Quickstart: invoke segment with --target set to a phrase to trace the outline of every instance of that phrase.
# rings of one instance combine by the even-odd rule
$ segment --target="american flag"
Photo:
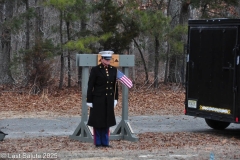
[[[123,84],[129,88],[131,88],[133,85],[132,81],[120,71],[118,69],[117,74],[117,80],[118,80]]]

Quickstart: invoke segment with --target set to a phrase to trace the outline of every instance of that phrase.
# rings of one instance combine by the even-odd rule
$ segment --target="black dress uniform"
[[[91,72],[89,77],[87,95],[87,103],[92,103],[92,107],[90,109],[90,113],[88,123],[88,125],[93,127],[94,133],[94,142],[96,146],[109,146],[109,127],[116,125],[116,122],[114,110],[114,100],[118,100],[118,89],[116,81],[117,75],[117,68],[113,67],[114,66],[108,65],[106,68],[103,64],[99,64],[101,65],[96,66],[91,69]]]

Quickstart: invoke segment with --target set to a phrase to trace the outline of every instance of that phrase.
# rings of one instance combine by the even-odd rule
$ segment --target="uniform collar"
[[[106,68],[105,67],[102,63],[98,65],[100,66],[98,67],[102,68]],[[112,68],[112,66],[110,65],[108,65],[107,68]]]

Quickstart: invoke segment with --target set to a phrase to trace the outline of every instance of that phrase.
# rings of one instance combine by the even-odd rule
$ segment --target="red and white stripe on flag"
[[[123,84],[129,88],[132,88],[133,84],[131,80],[120,71],[118,69],[117,78],[122,84]]]

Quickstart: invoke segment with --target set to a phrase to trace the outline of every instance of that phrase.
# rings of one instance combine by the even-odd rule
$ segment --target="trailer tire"
[[[209,119],[205,119],[206,122],[208,126],[214,129],[219,130],[223,130],[229,126],[230,124],[230,122],[226,122],[220,121]]]

